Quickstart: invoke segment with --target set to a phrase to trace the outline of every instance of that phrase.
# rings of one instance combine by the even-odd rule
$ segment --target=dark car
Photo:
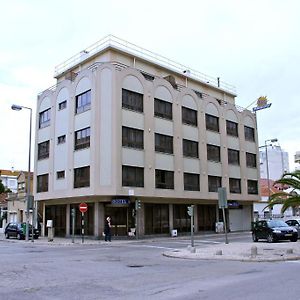
[[[256,242],[260,239],[265,239],[270,243],[280,240],[289,240],[293,242],[296,242],[298,238],[298,234],[296,229],[287,225],[284,221],[280,220],[261,220],[263,221],[258,221],[253,224],[252,235],[253,241]]]
[[[23,239],[25,239],[26,235],[26,223],[22,223],[10,222],[12,223],[8,223],[5,229],[4,233],[6,238],[9,239],[10,237],[14,237],[20,240]],[[39,236],[39,230],[38,230],[34,228],[34,237],[36,240]],[[29,223],[29,237],[33,236],[32,235],[32,227]]]
[[[294,219],[290,219],[285,222],[290,226],[293,227],[297,230],[298,234],[298,238],[300,238],[300,218],[292,218]]]

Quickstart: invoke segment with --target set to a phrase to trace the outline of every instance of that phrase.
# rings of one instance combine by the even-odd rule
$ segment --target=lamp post
[[[268,146],[271,146],[266,144],[268,143],[266,142],[272,142],[270,143],[276,142],[279,140],[276,138],[273,139],[271,139],[265,140],[265,145],[264,145],[266,153],[266,165],[267,175],[268,191],[268,202],[270,199],[270,183],[269,174],[268,157]],[[272,208],[270,208],[270,216],[272,219]]]
[[[19,111],[23,109],[28,109],[30,112],[30,118],[29,137],[29,147],[28,166],[27,182],[26,199],[26,241],[30,240],[29,239],[29,212],[30,192],[30,184],[31,180],[30,176],[31,162],[31,145],[32,125],[32,109],[28,107],[12,104],[11,109],[14,110]],[[32,243],[33,241],[33,231],[32,233]],[[33,223],[32,225],[32,232],[33,230]]]

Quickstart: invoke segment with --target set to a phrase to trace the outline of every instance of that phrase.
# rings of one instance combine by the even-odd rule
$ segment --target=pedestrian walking
[[[105,240],[106,241],[112,242],[111,241],[111,218],[108,216],[106,219],[104,228]]]

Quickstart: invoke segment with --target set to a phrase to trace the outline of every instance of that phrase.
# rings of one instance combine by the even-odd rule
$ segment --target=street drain
[[[135,268],[140,268],[145,266],[142,265],[129,265],[126,267]]]
[[[263,250],[274,250],[276,249],[268,248],[263,248]]]

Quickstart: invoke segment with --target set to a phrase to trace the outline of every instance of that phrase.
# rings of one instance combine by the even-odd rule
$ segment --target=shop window
[[[167,204],[145,204],[145,234],[159,234],[170,233],[169,220],[169,205]]]

